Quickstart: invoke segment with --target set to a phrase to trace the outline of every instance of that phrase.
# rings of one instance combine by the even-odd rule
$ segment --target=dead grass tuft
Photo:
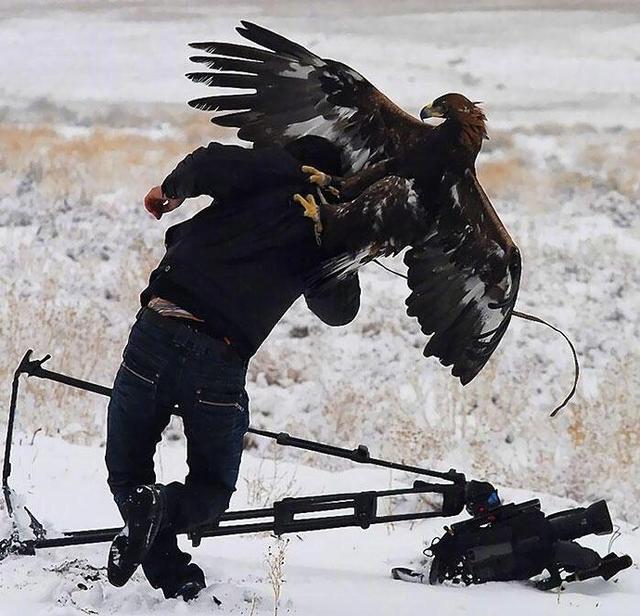
[[[123,187],[134,188],[138,194],[143,195],[149,186],[160,183],[169,171],[190,151],[214,138],[200,123],[188,122],[186,131],[167,131],[160,138],[147,134],[101,127],[78,131],[78,135],[72,131],[69,136],[48,126],[23,127],[10,124],[0,124],[0,177],[20,177],[31,169],[37,168],[40,178],[39,187],[43,198],[60,199],[81,190],[89,196],[117,191]]]

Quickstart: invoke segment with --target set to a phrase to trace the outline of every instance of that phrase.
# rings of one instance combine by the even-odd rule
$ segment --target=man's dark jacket
[[[312,222],[303,216],[302,207],[292,204],[292,194],[311,192],[307,177],[300,169],[301,163],[282,148],[251,149],[213,143],[187,156],[162,183],[163,193],[170,198],[188,198],[203,195],[213,196],[214,201],[189,220],[169,228],[165,236],[166,253],[140,298],[143,306],[155,295],[169,300],[204,320],[209,333],[218,337],[228,337],[241,356],[248,359],[254,353],[296,298],[304,294],[308,307],[328,325],[342,325],[351,321],[359,310],[360,291],[357,275],[329,284],[310,284],[322,262],[329,257],[315,242]]]

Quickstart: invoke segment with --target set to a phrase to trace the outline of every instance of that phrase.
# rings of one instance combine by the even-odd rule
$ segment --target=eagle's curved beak
[[[429,118],[440,118],[444,117],[442,110],[438,107],[430,103],[421,109],[420,114],[420,119],[423,121]]]

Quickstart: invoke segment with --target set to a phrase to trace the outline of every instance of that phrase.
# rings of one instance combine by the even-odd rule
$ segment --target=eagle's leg
[[[370,260],[380,256],[387,256],[387,246],[385,242],[378,240],[372,243],[369,247],[369,252],[368,250],[367,258]]]
[[[322,189],[326,190],[334,196],[339,198],[339,190],[333,185],[333,178],[332,176],[321,171],[314,167],[306,165],[301,166],[301,171],[309,176],[308,181],[311,183],[316,185]]]
[[[320,217],[320,212],[319,207],[315,200],[314,196],[310,194],[305,197],[299,194],[295,194],[292,200],[300,205],[304,208],[304,216],[313,220],[314,224],[314,230],[316,241],[319,246],[321,243],[322,223]]]

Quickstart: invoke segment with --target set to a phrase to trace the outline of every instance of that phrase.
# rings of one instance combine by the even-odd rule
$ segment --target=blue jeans
[[[216,523],[227,508],[237,480],[243,445],[243,438],[249,426],[248,397],[245,388],[247,362],[239,358],[228,345],[194,329],[181,320],[166,318],[145,308],[132,328],[120,368],[116,376],[108,410],[106,460],[109,487],[124,518],[123,505],[135,485],[156,483],[153,458],[157,444],[173,413],[182,417],[187,445],[187,462],[189,471],[184,483],[172,482],[165,487],[166,507],[162,528],[142,565],[149,582],[156,588],[162,588],[169,597],[193,566],[189,564],[191,557],[178,549],[176,533],[191,530],[206,524]]]

